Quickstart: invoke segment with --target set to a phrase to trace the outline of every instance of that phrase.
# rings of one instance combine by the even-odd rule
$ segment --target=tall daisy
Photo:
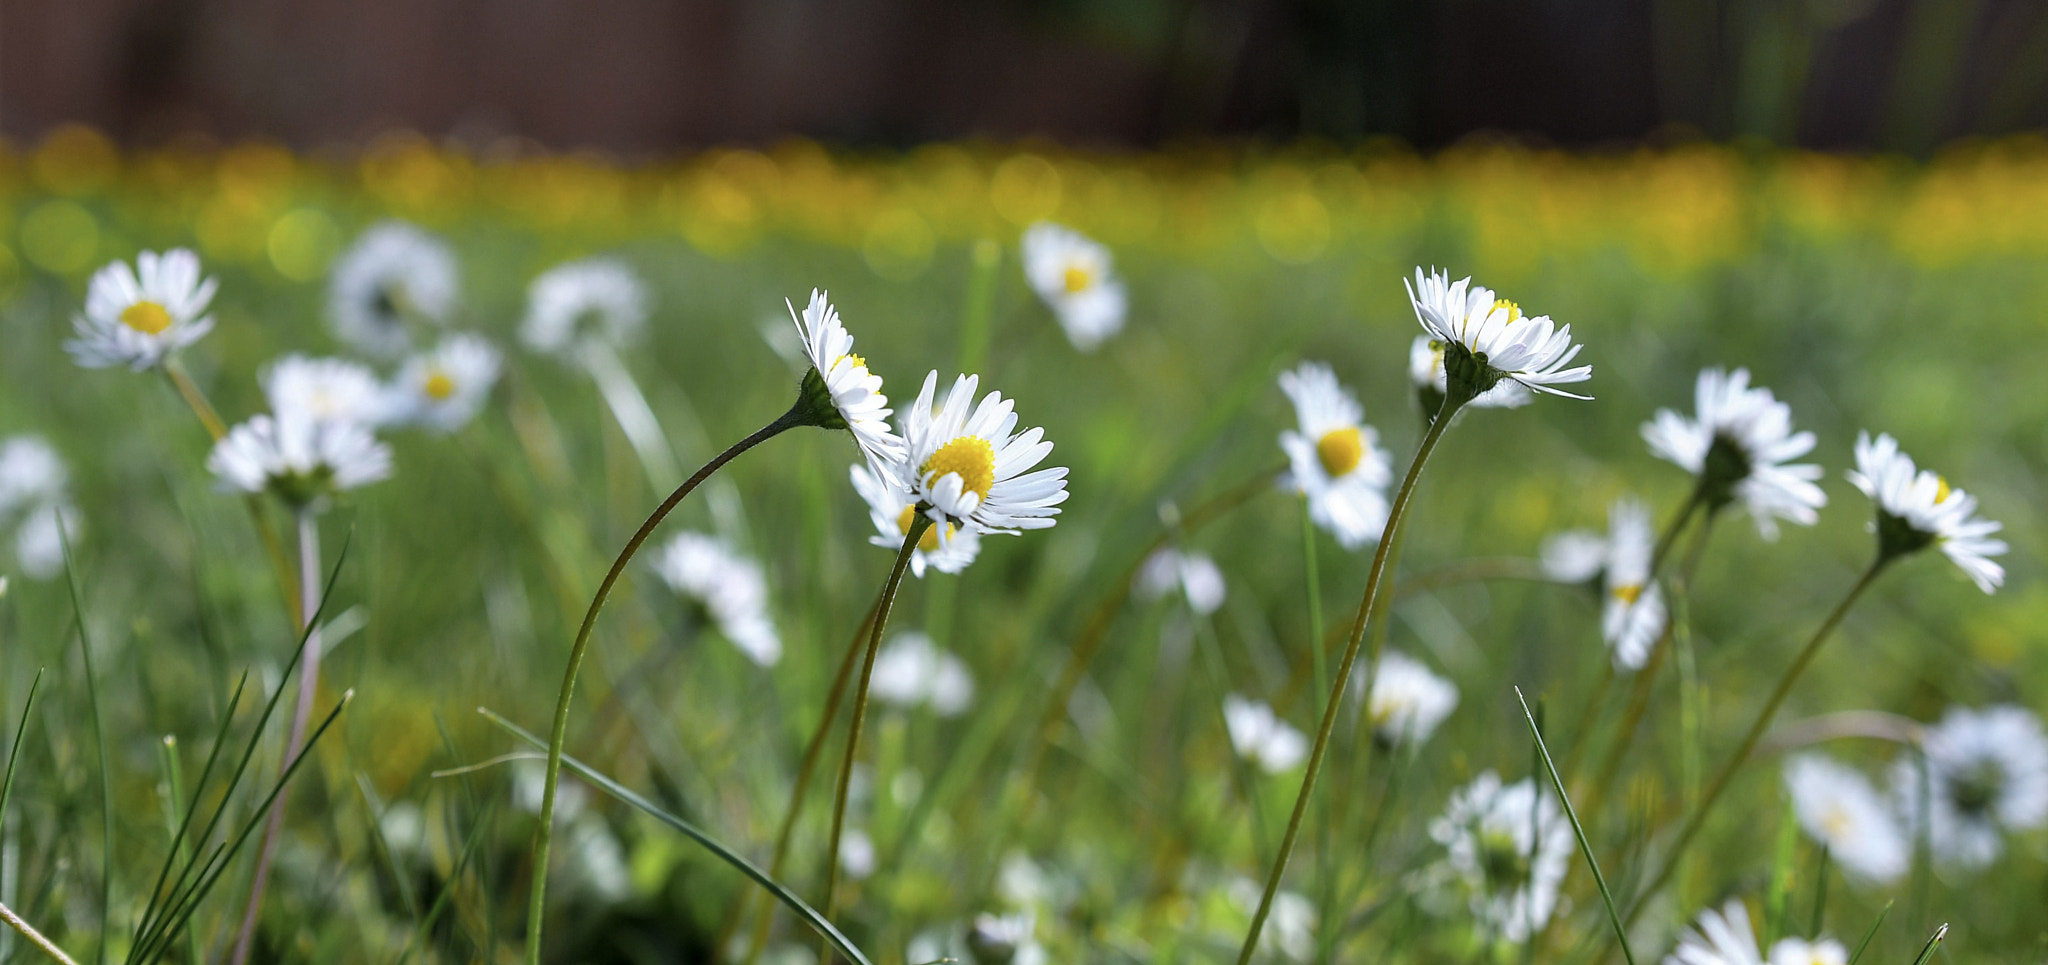
[[[1944,865],[1966,869],[1982,868],[1996,860],[2002,850],[2003,832],[2037,829],[2048,823],[2048,736],[2039,717],[2023,707],[2006,705],[1983,709],[1951,708],[1939,723],[1928,728],[1922,738],[1927,770],[1926,810],[1933,853]],[[1893,795],[1897,808],[1916,828],[1922,810],[1920,768],[1914,760],[1903,758],[1893,768]]]
[[[1603,638],[1609,647],[1611,658],[1616,669],[1632,671],[1642,668],[1665,627],[1667,614],[1660,587],[1650,580],[1654,540],[1648,506],[1632,498],[1621,498],[1611,505],[1607,552],[1603,574],[1604,583],[1602,625]]]
[[[1570,325],[1556,326],[1548,316],[1526,316],[1519,306],[1466,279],[1452,282],[1446,273],[1436,272],[1425,275],[1419,267],[1408,293],[1419,321],[1431,337],[1443,344],[1446,385],[1461,405],[1483,396],[1504,381],[1513,381],[1532,391],[1580,399],[1588,399],[1557,387],[1589,380],[1591,366],[1569,366],[1582,347],[1571,340]]]
[[[1034,291],[1054,312],[1075,349],[1088,353],[1122,329],[1128,303],[1124,286],[1114,275],[1109,249],[1074,230],[1045,221],[1030,225],[1022,239],[1023,270]]]
[[[1382,653],[1377,673],[1372,676],[1372,692],[1364,707],[1373,726],[1375,741],[1383,747],[1414,745],[1425,741],[1458,705],[1459,693],[1454,683],[1432,672],[1426,665],[1398,651],[1388,649]],[[1363,687],[1363,673],[1353,673],[1356,686]]]
[[[1697,478],[1695,498],[1710,514],[1738,501],[1766,539],[1776,539],[1778,520],[1812,526],[1827,496],[1815,483],[1824,471],[1814,464],[1790,464],[1786,461],[1808,454],[1816,444],[1813,432],[1793,432],[1789,405],[1776,400],[1769,389],[1749,386],[1750,373],[1742,367],[1730,372],[1711,367],[1698,374],[1695,415],[1690,418],[1662,408],[1640,430],[1652,453],[1685,469]]]
[[[864,464],[854,464],[848,469],[852,485],[868,507],[875,533],[869,537],[870,544],[893,551],[898,550],[916,518],[916,502],[893,475],[877,475]],[[930,567],[942,573],[955,574],[965,569],[978,556],[980,535],[973,529],[949,523],[928,528],[920,537],[910,563],[913,574],[921,579]]]
[[[978,376],[959,376],[943,400],[934,403],[938,374],[929,373],[915,402],[905,416],[904,457],[893,463],[901,487],[913,495],[934,524],[972,527],[984,533],[1016,533],[1022,530],[1050,528],[1067,495],[1065,466],[1032,471],[1054,448],[1038,427],[1017,433],[1013,402],[992,391],[976,403]]]
[[[1222,572],[1213,559],[1204,554],[1183,552],[1170,547],[1164,547],[1147,557],[1137,573],[1133,589],[1141,599],[1155,600],[1178,590],[1196,615],[1210,616],[1219,609],[1226,597],[1226,585]]]
[[[1441,408],[1447,389],[1447,375],[1444,365],[1445,343],[1427,334],[1416,336],[1411,345],[1409,368],[1410,383],[1425,421],[1432,419]],[[1513,408],[1525,406],[1534,400],[1533,393],[1519,382],[1504,380],[1472,400],[1470,405],[1485,408]]]
[[[215,324],[207,310],[218,286],[215,278],[202,279],[199,259],[192,251],[180,248],[158,253],[143,250],[132,267],[125,261],[113,261],[94,274],[89,283],[84,311],[74,317],[75,338],[65,344],[77,364],[91,369],[124,365],[138,372],[158,366],[171,354],[203,337]]]
[[[1228,737],[1235,752],[1271,775],[1283,773],[1299,765],[1308,753],[1308,741],[1305,735],[1285,722],[1266,704],[1230,694],[1225,697],[1223,710]]]
[[[1446,865],[1468,891],[1470,912],[1495,934],[1508,942],[1522,943],[1546,924],[1557,906],[1560,885],[1568,869],[1574,836],[1557,803],[1528,779],[1504,786],[1497,774],[1489,770],[1452,794],[1443,814],[1430,824],[1431,837],[1447,849]]]
[[[626,263],[610,258],[591,258],[558,265],[535,278],[528,290],[528,308],[520,329],[521,341],[532,350],[575,361],[585,344],[594,340],[616,348],[632,344],[646,327],[650,299],[645,285]]]
[[[678,594],[700,605],[716,624],[720,632],[756,665],[772,668],[780,659],[782,644],[768,613],[767,581],[759,564],[737,552],[722,539],[694,532],[682,532],[664,547],[654,565],[658,575]]]
[[[854,340],[824,292],[814,289],[806,309],[800,314],[789,306],[811,366],[800,387],[801,404],[808,404],[813,424],[829,429],[849,429],[867,461],[874,467],[903,457],[904,441],[891,431],[887,420],[892,411],[882,390],[882,379],[870,372],[864,358],[853,353]]]
[[[1362,422],[1362,406],[1341,385],[1327,364],[1307,362],[1279,376],[1279,385],[1294,404],[1299,430],[1284,430],[1278,439],[1290,465],[1280,484],[1302,493],[1308,501],[1311,520],[1328,531],[1347,549],[1358,549],[1377,540],[1387,520],[1390,506],[1385,492],[1392,479],[1389,457],[1378,445],[1377,431]]]
[[[285,412],[274,415],[258,415],[233,428],[214,446],[206,465],[218,478],[222,489],[247,493],[272,492],[297,510],[317,510],[336,494],[387,478],[391,471],[391,451],[360,424],[351,421],[314,419],[302,413]]]
[[[1855,449],[1857,468],[1848,472],[1848,479],[1876,503],[1877,514],[1874,525],[1878,537],[1880,558],[1889,560],[1936,545],[1987,594],[2003,584],[2004,569],[1989,558],[2006,553],[2008,544],[1991,536],[2002,528],[2000,523],[1976,517],[1977,500],[1960,489],[1952,489],[1946,479],[1930,471],[1918,469],[1888,433],[1871,439],[1867,433],[1859,433]]]
[[[474,418],[483,407],[500,374],[502,361],[498,350],[487,340],[471,333],[452,334],[431,351],[411,356],[390,383],[382,388],[382,418],[389,423],[423,425],[445,433],[456,430]]]
[[[261,376],[261,384],[272,411],[281,418],[292,417],[313,421],[341,421],[370,425],[380,420],[384,390],[369,367],[348,360],[290,355],[271,363]]]
[[[439,325],[447,322],[456,305],[457,273],[455,258],[443,241],[404,221],[388,220],[369,227],[337,261],[330,275],[329,314],[337,335],[362,352],[385,359],[402,356],[414,344],[408,323],[417,318]]]
[[[1896,880],[1907,870],[1909,853],[1908,841],[1882,798],[1861,773],[1829,759],[1808,753],[1791,757],[1784,766],[1783,778],[1798,823],[1806,833],[1827,846],[1833,859],[1852,875],[1869,883],[1882,884]]]

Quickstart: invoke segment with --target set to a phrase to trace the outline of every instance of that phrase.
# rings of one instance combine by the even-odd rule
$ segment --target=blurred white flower
[[[1025,275],[1035,292],[1055,313],[1074,348],[1089,353],[1123,328],[1127,305],[1126,289],[1113,271],[1109,249],[1070,228],[1048,222],[1038,222],[1028,227],[1022,238],[1022,258]]]
[[[448,336],[434,350],[411,357],[383,392],[382,417],[390,423],[424,425],[443,432],[452,432],[472,420],[483,407],[500,373],[501,359],[497,349],[487,340],[474,334],[460,333]]]
[[[296,415],[258,415],[235,427],[214,446],[206,466],[217,476],[223,489],[248,493],[273,492],[297,509],[317,507],[334,494],[387,478],[391,471],[391,450],[360,425],[344,421],[316,420]]]
[[[1230,694],[1225,697],[1224,710],[1226,727],[1232,747],[1239,755],[1256,764],[1267,773],[1276,774],[1291,770],[1306,758],[1309,748],[1306,736],[1279,718],[1268,705]]]
[[[280,418],[295,418],[310,421],[341,421],[373,426],[381,419],[382,388],[373,372],[360,363],[337,358],[313,358],[295,354],[278,359],[267,366],[260,379],[271,410]]]
[[[597,812],[586,812],[568,824],[561,853],[568,858],[568,879],[575,885],[586,889],[604,903],[618,903],[632,895],[630,870],[623,845]]]
[[[1653,454],[1685,469],[1698,479],[1698,493],[1710,513],[1738,500],[1766,539],[1776,539],[1780,519],[1803,525],[1813,525],[1827,496],[1815,483],[1824,473],[1819,465],[1786,463],[1810,452],[1816,443],[1812,432],[1793,432],[1789,405],[1777,400],[1769,389],[1749,386],[1749,371],[1739,368],[1730,373],[1713,367],[1700,372],[1696,386],[1696,416],[1690,419],[1669,409],[1661,409],[1640,429]]]
[[[1701,911],[1694,926],[1681,934],[1677,948],[1663,960],[1665,965],[1763,965],[1763,959],[1746,907],[1739,899],[1730,899],[1720,912],[1710,908]]]
[[[16,513],[50,501],[63,499],[69,475],[61,457],[52,445],[40,436],[24,434],[7,438],[0,446],[0,518],[9,517]]]
[[[1435,674],[1420,662],[1396,650],[1383,651],[1366,710],[1373,725],[1376,740],[1388,747],[1420,743],[1426,740],[1456,707],[1459,697],[1456,685]],[[1354,671],[1357,689],[1363,687],[1364,671]]]
[[[1874,523],[1883,557],[1899,556],[1936,545],[1987,594],[2003,584],[2004,569],[1988,557],[2005,554],[2008,544],[1991,536],[2003,527],[1998,522],[1976,518],[1977,500],[1960,489],[1952,489],[1945,479],[1930,471],[1919,470],[1891,436],[1882,433],[1874,440],[1860,432],[1855,448],[1857,468],[1847,473],[1848,479],[1877,504],[1877,517]]]
[[[892,551],[899,551],[915,517],[915,502],[895,476],[874,474],[864,464],[854,464],[848,472],[854,489],[868,505],[871,521],[877,532],[868,539],[871,544]],[[978,556],[980,535],[973,527],[964,528],[952,523],[936,523],[921,536],[911,559],[911,571],[921,579],[929,567],[950,575],[964,570]]]
[[[398,358],[412,347],[412,336],[407,327],[409,315],[445,325],[456,304],[457,272],[454,256],[444,242],[403,221],[388,220],[369,227],[336,262],[330,275],[329,312],[336,334],[358,350],[380,358]]]
[[[573,362],[581,357],[580,344],[588,340],[599,340],[615,348],[633,344],[643,331],[649,314],[649,296],[645,285],[627,264],[616,259],[599,257],[560,264],[535,278],[528,288],[528,308],[520,329],[520,338],[529,349]]]
[[[213,318],[206,313],[217,286],[215,278],[202,279],[198,256],[182,247],[161,253],[140,251],[133,268],[124,261],[111,262],[90,279],[84,311],[73,318],[76,337],[65,345],[77,364],[88,369],[125,365],[138,372],[158,365],[170,354],[202,337],[213,327]]]
[[[973,678],[965,663],[956,655],[940,650],[927,635],[913,630],[899,633],[877,654],[872,674],[871,691],[875,699],[902,707],[912,708],[927,704],[941,717],[956,717],[971,705],[974,694]]]
[[[537,757],[512,761],[512,776],[511,797],[514,807],[526,813],[538,815],[543,802],[546,770],[544,761]],[[588,792],[582,783],[565,772],[559,775],[554,816],[555,823],[560,824],[579,815],[587,804]]]
[[[1299,430],[1283,430],[1278,441],[1289,461],[1289,470],[1281,479],[1281,486],[1300,492],[1308,499],[1311,520],[1328,531],[1347,549],[1358,549],[1379,539],[1390,509],[1385,490],[1391,481],[1390,462],[1373,428],[1362,423],[1362,406],[1340,385],[1329,366],[1308,361],[1279,376],[1279,385],[1294,404]]]
[[[1797,937],[1787,937],[1774,944],[1768,958],[1768,965],[1847,965],[1848,955],[1846,947],[1840,942],[1825,938],[1810,940]]]
[[[1447,377],[1444,365],[1444,343],[1428,334],[1416,336],[1411,345],[1409,374],[1423,417],[1432,420],[1441,407],[1447,388]],[[1484,408],[1512,408],[1524,406],[1533,401],[1534,395],[1527,387],[1513,380],[1501,380],[1494,388],[1480,394],[1468,404]]]
[[[1610,507],[1610,524],[1604,574],[1602,630],[1615,669],[1633,671],[1641,669],[1665,629],[1667,614],[1660,587],[1650,579],[1654,542],[1648,506],[1638,500],[1624,496]]]
[[[1035,914],[1027,910],[1004,915],[981,913],[974,918],[967,934],[967,947],[979,965],[1041,965],[1047,957],[1035,937]]]
[[[1807,834],[1828,847],[1833,860],[1853,876],[1877,885],[1894,881],[1906,872],[1910,853],[1907,839],[1882,798],[1862,774],[1829,759],[1808,753],[1790,757],[1784,766],[1783,778],[1798,822]]]
[[[1584,530],[1570,530],[1551,535],[1545,539],[1539,550],[1539,562],[1546,577],[1557,582],[1571,584],[1587,583],[1601,576],[1606,565],[1608,554],[1608,539],[1600,533]]]
[[[1927,767],[1927,810],[1932,852],[1944,865],[1973,870],[1989,865],[2002,853],[2002,832],[2037,829],[2048,823],[2048,736],[2039,717],[2024,707],[2005,705],[1978,710],[1952,707],[1937,724],[1927,728],[1921,740]],[[1893,802],[1911,830],[1917,830],[1922,809],[1920,767],[1912,758],[1902,758],[1893,765]]]
[[[906,458],[893,463],[897,484],[929,508],[926,512],[940,530],[950,523],[989,533],[1008,533],[1053,527],[1059,504],[1067,498],[1065,466],[1029,472],[1054,448],[1038,427],[1017,434],[1013,402],[993,391],[976,403],[977,376],[959,376],[941,404],[934,404],[938,373],[932,371],[905,417]],[[951,533],[941,533],[941,546],[950,540]]]
[[[763,667],[774,667],[781,655],[781,642],[767,612],[768,601],[766,579],[758,563],[743,556],[719,538],[693,532],[682,532],[668,542],[654,563],[657,573],[677,593],[700,604],[713,619],[722,634],[756,664]]]
[[[839,860],[841,868],[851,880],[860,880],[867,878],[875,870],[877,857],[876,849],[871,838],[863,830],[848,828],[842,835],[839,848]]]
[[[1315,951],[1316,912],[1313,902],[1298,893],[1281,890],[1275,893],[1265,929],[1259,940],[1260,949],[1270,953],[1276,950],[1287,958],[1304,961],[1309,959]],[[1263,893],[1262,885],[1248,878],[1238,877],[1230,882],[1228,889],[1231,900],[1248,916],[1255,915]]]
[[[1220,568],[1205,554],[1186,553],[1170,548],[1163,548],[1156,551],[1144,561],[1136,578],[1134,590],[1141,599],[1156,600],[1175,590],[1183,594],[1193,612],[1201,616],[1211,615],[1222,606],[1226,593],[1226,584]]]
[[[871,468],[879,472],[882,466],[903,460],[906,443],[891,430],[887,420],[892,411],[882,390],[882,378],[871,373],[863,357],[853,354],[854,340],[823,292],[814,289],[807,307],[799,316],[792,304],[789,309],[803,340],[812,371],[807,373],[800,390],[817,414],[830,413],[829,418],[816,424],[849,430]],[[811,399],[813,392],[823,397]]]
[[[47,501],[37,505],[24,516],[16,533],[15,548],[17,559],[23,574],[37,580],[49,580],[62,573],[65,565],[64,548],[67,539],[75,544],[80,536],[80,518],[77,510],[67,503],[60,501]]]
[[[1496,389],[1501,381],[1514,381],[1533,391],[1579,399],[1589,398],[1561,390],[1556,386],[1589,380],[1591,366],[1568,367],[1583,347],[1572,342],[1569,325],[1556,326],[1548,316],[1526,316],[1515,303],[1496,297],[1494,291],[1472,284],[1469,278],[1452,283],[1445,272],[1424,273],[1419,267],[1408,293],[1422,328],[1444,345],[1446,378],[1464,383],[1474,398]]]
[[[1488,771],[1452,794],[1443,814],[1430,824],[1431,837],[1447,848],[1447,866],[1468,891],[1470,912],[1507,942],[1522,943],[1546,923],[1557,907],[1560,885],[1568,869],[1574,838],[1556,802],[1527,779],[1504,786],[1495,772]]]

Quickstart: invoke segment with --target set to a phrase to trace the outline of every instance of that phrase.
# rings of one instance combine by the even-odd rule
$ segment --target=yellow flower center
[[[956,525],[948,524],[935,524],[927,529],[919,539],[918,548],[925,552],[934,552],[940,547],[940,525],[944,526],[948,539],[956,534],[958,529]],[[898,518],[899,533],[907,536],[916,517],[916,507],[913,505],[905,506]]]
[[[1952,491],[1950,485],[1945,478],[1938,476],[1937,479],[1938,484],[1935,502],[1938,504],[1947,500],[1950,496]]]
[[[1854,823],[1853,819],[1846,810],[1840,807],[1830,807],[1826,813],[1821,816],[1820,825],[1832,838],[1845,838],[1853,828]]]
[[[1638,584],[1626,584],[1614,588],[1612,592],[1614,596],[1627,604],[1634,605],[1643,591],[1643,587]]]
[[[445,401],[453,395],[456,389],[455,383],[452,377],[442,370],[436,369],[430,371],[425,381],[424,391],[427,396],[437,401]]]
[[[122,323],[139,332],[150,335],[162,334],[172,323],[171,316],[165,307],[159,303],[151,301],[139,301],[129,306],[121,312],[119,318]]]
[[[1505,310],[1508,315],[1507,322],[1511,324],[1522,319],[1524,316],[1516,303],[1506,299],[1499,299],[1493,305],[1489,313]]]
[[[995,466],[993,447],[989,441],[977,436],[964,436],[950,441],[931,455],[920,468],[920,473],[940,477],[951,473],[960,475],[964,491],[973,491],[985,500],[994,484]]]
[[[1092,274],[1088,268],[1080,265],[1071,265],[1065,270],[1063,280],[1065,290],[1069,294],[1076,294],[1088,288],[1092,282]]]
[[[1327,473],[1333,477],[1342,477],[1353,471],[1360,463],[1364,454],[1364,441],[1360,429],[1354,425],[1328,431],[1318,440],[1316,448],[1319,461]]]
[[[866,363],[863,357],[857,354],[850,353],[836,358],[827,367],[827,372],[837,368],[840,361],[846,360],[850,360],[855,367],[865,367]]]

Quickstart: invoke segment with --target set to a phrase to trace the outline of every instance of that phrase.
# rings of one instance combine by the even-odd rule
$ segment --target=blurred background
[[[795,135],[842,145],[896,147],[937,139],[1050,137],[1078,147],[1129,149],[1200,138],[1394,137],[1428,150],[1485,130],[1569,148],[1691,135],[1837,150],[1925,153],[1948,139],[2038,128],[2048,119],[2048,6],[2029,0],[850,0],[304,0],[17,0],[0,13],[0,134],[30,143],[60,121],[84,121],[134,146],[195,134],[226,140],[273,136],[302,151],[356,143],[395,127],[451,138],[479,150],[520,145],[643,156],[719,144],[760,144]]]

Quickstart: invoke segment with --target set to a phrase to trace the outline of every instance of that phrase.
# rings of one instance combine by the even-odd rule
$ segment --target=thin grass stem
[[[0,904],[0,919],[54,960],[65,965],[77,965],[76,961],[53,942],[24,920],[4,904]]]
[[[104,965],[112,924],[112,885],[114,854],[114,830],[112,782],[88,624],[83,609],[69,533],[59,513],[58,529],[65,565],[67,587],[80,640],[90,713],[97,753],[101,797],[103,853],[100,902],[102,932],[95,954],[95,961]]]
[[[253,494],[243,499],[250,513],[294,622],[303,622],[303,615],[293,588],[298,580],[284,551],[282,543],[260,499]],[[227,427],[204,393],[192,379],[179,358],[173,355],[165,359],[162,369],[173,388],[193,412],[216,444],[227,435]]]
[[[10,748],[4,777],[0,777],[0,821],[5,819],[15,774],[20,758],[21,747],[43,672],[43,668],[39,668],[32,681]]]
[[[1520,688],[1516,686],[1515,693],[1522,708],[1539,756],[1549,776],[1584,856],[1593,875],[1608,917],[1628,965],[1634,965],[1635,961],[1624,927],[1604,875],[1568,795],[1561,775],[1549,754],[1535,717],[1532,713]],[[1532,813],[1539,813],[1539,809],[1532,806]],[[1540,836],[1533,836],[1532,842],[1540,840]]]

